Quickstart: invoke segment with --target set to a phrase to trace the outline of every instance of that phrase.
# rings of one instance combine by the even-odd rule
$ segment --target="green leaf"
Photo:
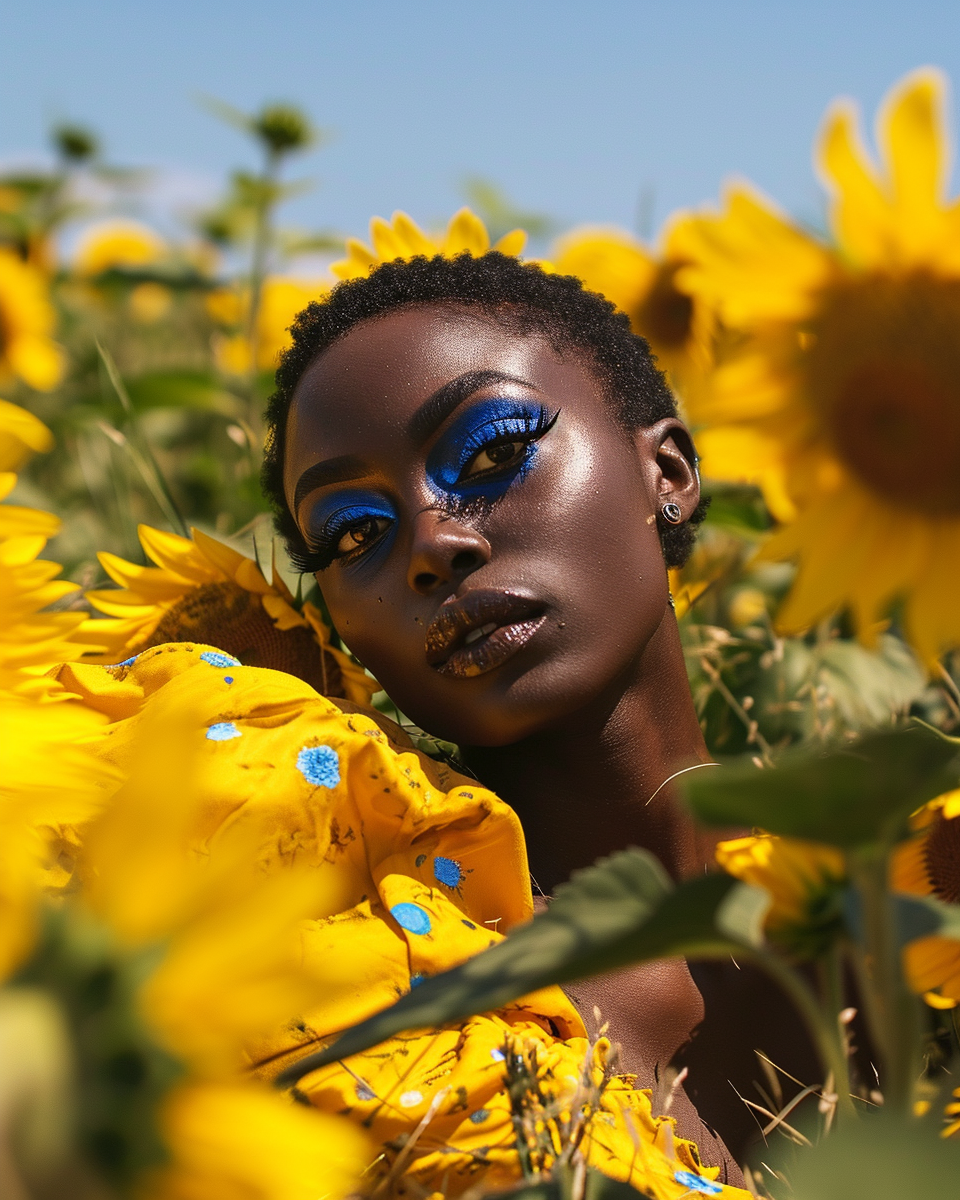
[[[777,1163],[790,1182],[790,1189],[777,1189],[776,1196],[789,1196],[794,1200],[903,1200],[929,1200],[957,1195],[960,1178],[960,1144],[938,1138],[939,1113],[934,1108],[929,1119],[922,1122],[884,1114],[866,1116],[841,1128],[815,1146],[793,1152],[791,1163]]]
[[[639,1191],[626,1182],[616,1180],[593,1168],[587,1167],[582,1183],[582,1192],[578,1187],[577,1173],[566,1164],[551,1171],[548,1179],[529,1180],[512,1189],[495,1193],[499,1200],[634,1200],[649,1193]]]
[[[287,1086],[318,1067],[367,1049],[404,1030],[438,1026],[502,1007],[536,989],[589,977],[632,963],[670,957],[717,957],[741,952],[752,943],[734,935],[741,929],[752,939],[757,900],[744,897],[731,902],[729,896],[746,886],[723,874],[710,874],[674,887],[657,859],[644,850],[629,849],[574,874],[570,882],[559,887],[550,908],[508,935],[506,939],[454,969],[422,982],[394,1005],[347,1031],[330,1047],[299,1061],[277,1078],[278,1085]],[[717,910],[723,912],[726,930],[717,927]]]
[[[908,814],[941,793],[956,787],[960,772],[960,757],[955,746],[923,727],[914,724],[908,728],[869,735],[854,743],[815,754],[808,749],[787,752],[776,768],[759,770],[753,765],[734,764],[719,771],[690,773],[679,781],[693,815],[708,825],[758,827],[775,834],[807,839],[849,848],[894,836]]]

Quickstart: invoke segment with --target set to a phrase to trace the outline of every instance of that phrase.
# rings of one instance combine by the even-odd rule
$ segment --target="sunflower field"
[[[132,697],[140,654],[167,643],[199,644],[217,671],[260,665],[287,672],[321,705],[377,709],[398,723],[434,788],[458,750],[414,727],[340,642],[315,583],[292,569],[260,489],[264,410],[289,325],[305,304],[381,263],[422,254],[525,254],[528,237],[497,190],[480,186],[443,229],[424,229],[400,211],[343,235],[286,228],[282,205],[299,187],[293,162],[318,135],[303,112],[278,104],[251,115],[217,107],[259,147],[261,170],[234,173],[214,208],[194,214],[175,241],[120,213],[139,180],[105,160],[91,131],[54,128],[55,168],[0,177],[0,762],[0,1196],[18,1200],[282,1200],[511,1194],[536,1197],[732,1195],[644,1111],[646,1145],[618,1100],[603,1037],[548,1073],[533,1040],[504,1043],[503,1142],[496,1154],[467,1147],[478,1166],[468,1187],[450,1184],[443,1158],[467,1145],[459,1131],[439,1151],[429,1132],[455,1111],[452,1089],[406,1091],[424,1105],[399,1133],[345,1118],[341,1102],[305,1103],[302,1079],[399,1037],[480,1016],[555,985],[635,961],[732,956],[770,975],[803,1022],[820,1062],[816,1079],[774,1079],[756,1114],[765,1140],[743,1169],[748,1191],[775,1200],[956,1195],[960,1170],[960,198],[948,196],[947,81],[925,68],[894,84],[877,115],[877,156],[867,150],[859,113],[845,100],[827,111],[813,154],[826,205],[822,229],[799,223],[744,181],[697,210],[674,213],[651,244],[609,227],[566,230],[537,261],[609,298],[649,342],[695,435],[709,509],[690,562],[670,577],[695,703],[710,753],[725,769],[686,777],[684,801],[703,826],[753,831],[720,843],[716,874],[673,886],[650,855],[629,850],[577,875],[550,909],[488,948],[479,941],[417,987],[339,1022],[340,1037],[268,1083],[247,1069],[251,1045],[340,985],[327,958],[300,953],[303,923],[339,902],[292,856],[265,857],[263,826],[227,822],[210,852],[194,853],[209,782],[193,750],[188,714],[174,704],[143,709],[137,755],[95,753],[116,713],[80,699],[89,671],[109,669]],[[333,770],[317,745],[297,769],[314,784]],[[240,733],[221,721],[205,737],[227,741]],[[357,742],[384,740],[357,717]]]

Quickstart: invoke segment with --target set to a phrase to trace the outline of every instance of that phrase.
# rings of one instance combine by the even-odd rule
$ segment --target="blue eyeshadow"
[[[306,523],[306,532],[310,541],[317,543],[335,542],[349,526],[370,518],[384,518],[393,522],[397,519],[395,509],[383,496],[360,489],[351,489],[320,498],[310,511]]]
[[[514,399],[497,398],[476,403],[463,411],[430,451],[426,465],[428,479],[436,490],[468,497],[497,498],[505,492],[513,481],[527,470],[536,451],[536,444],[531,441],[522,459],[513,467],[486,478],[460,480],[461,473],[478,453],[491,443],[530,438],[543,428],[546,415],[541,404]]]

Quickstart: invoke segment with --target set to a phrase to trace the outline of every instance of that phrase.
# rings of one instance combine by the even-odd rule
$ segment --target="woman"
[[[610,305],[578,283],[498,253],[388,263],[310,306],[297,319],[271,404],[264,482],[295,563],[317,580],[339,634],[405,713],[430,734],[457,742],[473,781],[409,755],[387,723],[348,715],[292,677],[244,666],[204,647],[164,645],[95,677],[93,667],[63,667],[60,679],[116,721],[103,753],[118,759],[135,752],[137,722],[160,691],[206,728],[206,837],[241,807],[270,813],[269,862],[305,853],[336,867],[346,884],[339,910],[305,934],[305,956],[323,964],[329,983],[324,1006],[250,1050],[253,1063],[268,1076],[418,981],[474,953],[531,911],[525,858],[542,904],[571,871],[626,845],[646,846],[679,879],[712,864],[712,845],[701,843],[671,789],[676,774],[709,763],[689,691],[665,568],[683,562],[702,512],[694,448],[645,344]],[[576,1072],[587,1046],[582,1023],[597,1006],[623,1050],[619,1067],[652,1087],[702,1016],[702,1001],[684,962],[618,973],[570,990],[580,1016],[556,988],[450,1031],[392,1040],[387,1049],[310,1075],[299,1084],[302,1099],[361,1119],[423,1188],[505,1183],[517,1168],[500,1045],[519,1037],[547,1090]],[[656,1112],[627,1079],[598,1097],[590,1161],[663,1197],[720,1190],[709,1177],[739,1184],[740,1172],[679,1090],[658,1097]],[[680,1135],[697,1139],[707,1169],[659,1116],[669,1105]],[[416,1125],[418,1150],[399,1148]]]
[[[338,632],[403,711],[428,732],[456,742],[470,771],[511,805],[522,821],[535,891],[545,897],[574,870],[631,843],[651,849],[677,879],[713,865],[712,844],[701,844],[670,787],[677,772],[709,762],[690,694],[665,568],[682,564],[692,544],[692,528],[703,516],[694,448],[661,375],[623,316],[572,278],[548,274],[500,254],[388,264],[300,314],[269,413],[272,436],[263,478],[294,560],[317,579]],[[629,972],[573,990],[582,1013],[598,1005],[621,1044],[625,1067],[650,1081],[666,1066],[702,1016],[702,1002],[684,963],[677,962]]]

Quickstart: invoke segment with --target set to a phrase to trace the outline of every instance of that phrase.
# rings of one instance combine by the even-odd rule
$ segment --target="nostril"
[[[464,550],[456,554],[452,560],[451,565],[455,571],[464,571],[476,568],[478,564],[478,556],[472,551]]]
[[[416,590],[422,593],[427,593],[435,587],[439,581],[439,577],[435,574],[427,572],[422,572],[415,575],[414,584]]]

